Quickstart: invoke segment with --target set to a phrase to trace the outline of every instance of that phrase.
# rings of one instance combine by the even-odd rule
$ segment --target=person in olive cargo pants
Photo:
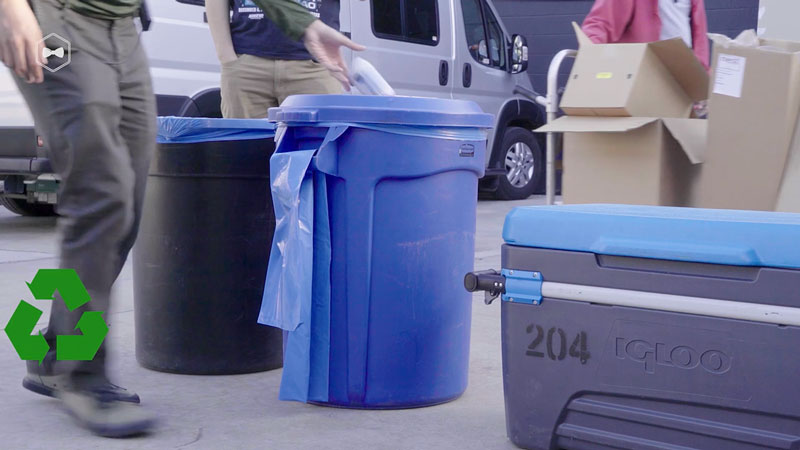
[[[16,75],[16,82],[31,110],[39,133],[46,141],[54,169],[60,176],[59,224],[62,236],[60,267],[77,270],[93,301],[74,311],[69,311],[60,299],[53,303],[49,325],[45,335],[51,350],[41,365],[36,361],[30,361],[23,386],[35,392],[59,398],[66,409],[79,423],[95,433],[106,436],[126,436],[143,432],[154,426],[155,418],[139,405],[139,396],[113,384],[107,378],[104,345],[92,361],[56,361],[54,347],[56,336],[74,334],[77,321],[85,310],[109,311],[111,289],[136,238],[150,159],[155,147],[156,121],[155,101],[147,61],[133,19],[140,9],[141,0],[32,0],[0,0],[0,58]],[[313,17],[301,6],[290,0],[255,0],[265,12],[287,35],[303,40],[310,53],[347,87],[347,73],[340,51],[342,45],[358,50],[363,49]],[[71,63],[54,72],[44,71],[37,61],[43,50],[42,34],[56,33],[71,42]],[[51,39],[46,43],[51,50],[61,45]]]

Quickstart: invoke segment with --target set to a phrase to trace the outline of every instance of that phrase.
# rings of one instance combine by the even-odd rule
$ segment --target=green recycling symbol
[[[56,336],[56,360],[88,361],[94,358],[108,332],[108,326],[102,317],[103,311],[85,311],[75,327],[84,334]],[[74,269],[40,269],[32,281],[26,284],[36,300],[53,300],[54,293],[58,291],[67,308],[72,311],[88,303],[91,299],[83,283]],[[42,334],[31,334],[42,315],[42,311],[22,299],[4,329],[21,360],[37,360],[41,363],[49,350],[49,345]]]

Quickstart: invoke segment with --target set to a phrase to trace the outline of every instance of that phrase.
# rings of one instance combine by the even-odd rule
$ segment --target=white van
[[[480,186],[503,199],[521,199],[544,188],[544,144],[531,130],[544,123],[544,111],[531,99],[534,95],[527,73],[527,45],[523,37],[508,35],[490,0],[340,0],[340,30],[369,49],[359,55],[373,64],[398,94],[473,100],[497,118],[487,145],[487,172]],[[220,117],[219,67],[205,16],[202,0],[150,0],[148,4],[152,23],[150,31],[141,34],[150,62],[160,115]],[[0,203],[19,214],[36,215],[52,214],[56,196],[57,180],[52,175],[43,149],[34,132],[30,116],[7,70],[0,71],[0,160]],[[349,50],[345,56],[349,63],[353,57]]]

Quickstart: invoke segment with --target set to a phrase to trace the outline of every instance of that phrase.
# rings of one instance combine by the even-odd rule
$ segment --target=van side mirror
[[[511,61],[510,68],[510,72],[513,74],[521,73],[526,71],[528,67],[528,47],[526,38],[521,35],[513,35],[509,59]]]

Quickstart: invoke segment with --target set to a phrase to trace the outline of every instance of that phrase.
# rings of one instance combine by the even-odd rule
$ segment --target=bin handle
[[[327,175],[338,175],[338,152],[334,151],[337,147],[332,144],[342,136],[351,126],[346,125],[336,125],[329,129],[314,158],[315,169]]]

